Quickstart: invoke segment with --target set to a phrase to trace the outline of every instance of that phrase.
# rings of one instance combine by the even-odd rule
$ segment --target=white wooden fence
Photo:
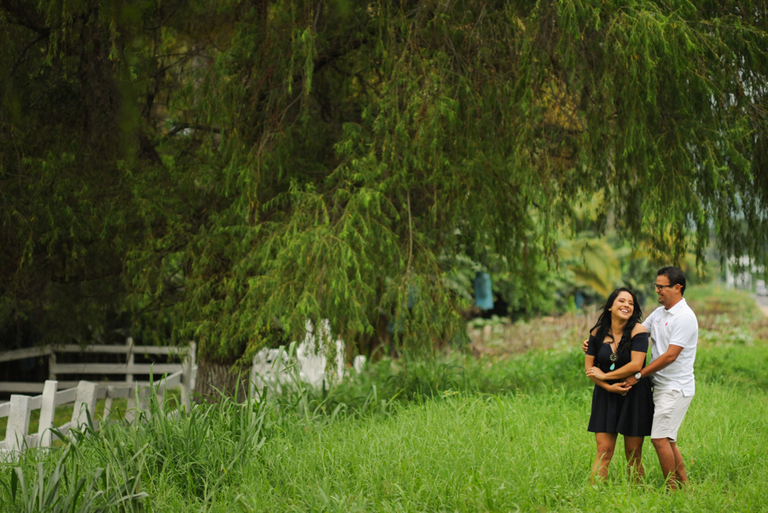
[[[130,384],[135,381],[135,375],[164,374],[172,374],[181,370],[185,363],[167,363],[163,364],[135,363],[135,355],[177,355],[191,358],[189,365],[195,365],[195,344],[193,343],[188,347],[139,346],[133,345],[133,339],[128,337],[125,345],[92,345],[84,347],[74,344],[23,349],[0,353],[0,362],[14,361],[29,358],[48,357],[49,380],[57,380],[59,374],[74,375],[122,375],[125,379],[116,381]],[[126,354],[126,363],[57,363],[58,353],[78,353],[85,356],[99,354]],[[42,383],[0,382],[0,392],[23,393],[42,393],[44,384]],[[72,381],[59,381],[59,387],[63,389],[78,386],[79,380]],[[149,381],[140,381],[141,385],[147,386]]]
[[[270,393],[280,393],[283,386],[292,384],[297,379],[316,389],[327,388],[341,381],[346,374],[345,359],[345,347],[342,340],[332,336],[329,320],[321,320],[320,328],[317,333],[311,321],[307,320],[304,340],[297,346],[295,359],[288,355],[284,348],[274,349],[264,348],[253,357],[250,377],[250,397],[258,397],[256,391],[261,391],[266,387]],[[361,373],[366,360],[364,356],[359,355],[354,358],[353,368],[357,373]],[[293,372],[289,372],[289,367],[293,367]]]
[[[89,414],[94,427],[98,427],[99,422],[95,418],[97,414],[97,400],[105,399],[103,410],[99,416],[102,419],[109,419],[112,412],[113,400],[117,398],[127,398],[127,403],[124,418],[131,423],[134,419],[137,411],[147,410],[147,402],[151,394],[156,394],[159,406],[164,407],[163,399],[167,390],[177,388],[181,391],[181,406],[190,412],[190,399],[197,369],[191,362],[182,369],[149,386],[143,386],[138,383],[121,383],[115,384],[80,381],[78,387],[57,391],[59,383],[54,380],[46,380],[42,394],[37,396],[12,395],[10,402],[0,404],[0,418],[8,417],[5,439],[0,444],[0,453],[10,453],[13,458],[26,448],[35,447],[50,447],[55,435],[53,429],[65,436],[73,427],[80,427],[88,423]],[[73,403],[71,420],[59,426],[54,425],[56,407]],[[34,410],[40,410],[38,429],[36,433],[29,433],[30,415]]]
[[[71,428],[87,423],[89,415],[97,428],[95,418],[108,419],[112,410],[112,403],[114,398],[127,398],[125,419],[132,423],[138,410],[146,410],[146,402],[151,393],[157,395],[159,404],[163,407],[162,398],[167,389],[180,389],[180,406],[189,411],[197,373],[194,342],[187,348],[175,348],[151,346],[135,346],[129,338],[125,346],[94,345],[84,349],[76,345],[17,350],[0,354],[0,362],[32,357],[49,356],[50,379],[43,384],[0,382],[0,391],[23,392],[43,390],[39,396],[11,395],[11,401],[0,405],[0,418],[8,417],[5,440],[0,443],[0,454],[9,452],[16,455],[26,447],[50,447],[54,437],[53,428],[64,436]],[[279,392],[282,385],[293,381],[286,368],[295,364],[299,379],[313,387],[329,386],[341,380],[345,374],[343,341],[335,341],[335,354],[331,355],[327,342],[331,340],[329,326],[325,322],[321,327],[323,336],[316,342],[312,325],[308,322],[306,338],[298,347],[294,361],[284,349],[264,349],[254,357],[250,378],[252,397],[256,397],[255,390],[266,386],[273,392]],[[56,354],[68,352],[128,354],[126,364],[78,363],[60,364],[56,362]],[[125,374],[125,382],[58,382],[55,378],[57,374]],[[135,364],[134,354],[183,354],[184,358],[180,364]],[[74,405],[71,420],[59,426],[54,426],[55,408],[70,403]],[[150,375],[167,373],[162,380],[152,383],[134,381],[134,374]],[[29,433],[30,415],[33,410],[41,410],[37,433]],[[353,366],[355,371],[361,373],[366,358],[357,356]],[[105,399],[103,411],[97,416],[96,407],[97,399]],[[333,365],[327,366],[329,356],[334,356]]]

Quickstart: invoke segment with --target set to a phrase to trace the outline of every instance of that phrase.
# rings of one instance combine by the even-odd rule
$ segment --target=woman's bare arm
[[[641,370],[646,359],[648,353],[637,351],[631,351],[631,361],[623,366],[607,373],[603,373],[599,368],[595,367],[591,369],[587,369],[587,375],[591,377],[593,376],[601,380],[616,380],[626,378],[633,375]],[[642,324],[636,325],[631,334],[632,338],[638,334],[648,332]]]
[[[625,378],[633,375],[641,370],[647,354],[648,353],[636,351],[631,351],[631,361],[618,369],[616,369],[607,373],[602,372],[597,366],[587,370],[587,375],[591,377],[593,376],[600,380],[616,380]]]
[[[631,389],[631,386],[621,383],[610,384],[591,375],[589,373],[591,369],[600,369],[594,365],[594,361],[595,357],[591,355],[586,355],[585,362],[585,369],[589,378],[597,385],[610,392],[624,394]]]

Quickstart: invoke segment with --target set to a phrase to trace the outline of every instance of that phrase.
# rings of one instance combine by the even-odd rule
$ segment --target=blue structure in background
[[[494,303],[492,292],[492,287],[490,275],[485,272],[477,272],[474,280],[475,302],[478,308],[482,310],[489,310],[493,309]]]
[[[580,310],[583,309],[585,300],[583,293],[580,290],[576,292],[574,300],[575,304],[575,307]]]
[[[412,310],[416,303],[418,299],[419,288],[413,285],[410,285],[407,294],[407,306],[408,310]],[[388,325],[388,333],[401,333],[403,328],[402,327],[404,321],[401,318],[396,324],[394,320],[390,321]]]

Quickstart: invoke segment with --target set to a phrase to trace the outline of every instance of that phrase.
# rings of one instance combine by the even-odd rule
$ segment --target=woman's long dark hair
[[[634,305],[633,313],[624,328],[617,350],[617,360],[622,361],[628,361],[631,357],[631,334],[635,326],[642,319],[642,311],[638,300],[634,292],[627,288],[622,287],[613,291],[609,296],[595,325],[590,331],[590,333],[596,329],[595,336],[598,342],[596,355],[598,354],[606,337],[612,338],[611,327],[611,313],[609,310],[613,305],[616,299],[621,292],[628,292],[632,297]]]

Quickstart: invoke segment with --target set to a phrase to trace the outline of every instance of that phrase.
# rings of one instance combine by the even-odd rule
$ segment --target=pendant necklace
[[[609,360],[612,362],[609,368],[610,371],[613,371],[615,368],[615,363],[617,360],[617,352],[613,352],[613,344],[611,344],[611,349],[612,351]],[[611,337],[615,342],[615,337],[611,333]],[[618,346],[617,344],[616,351],[618,350]]]

